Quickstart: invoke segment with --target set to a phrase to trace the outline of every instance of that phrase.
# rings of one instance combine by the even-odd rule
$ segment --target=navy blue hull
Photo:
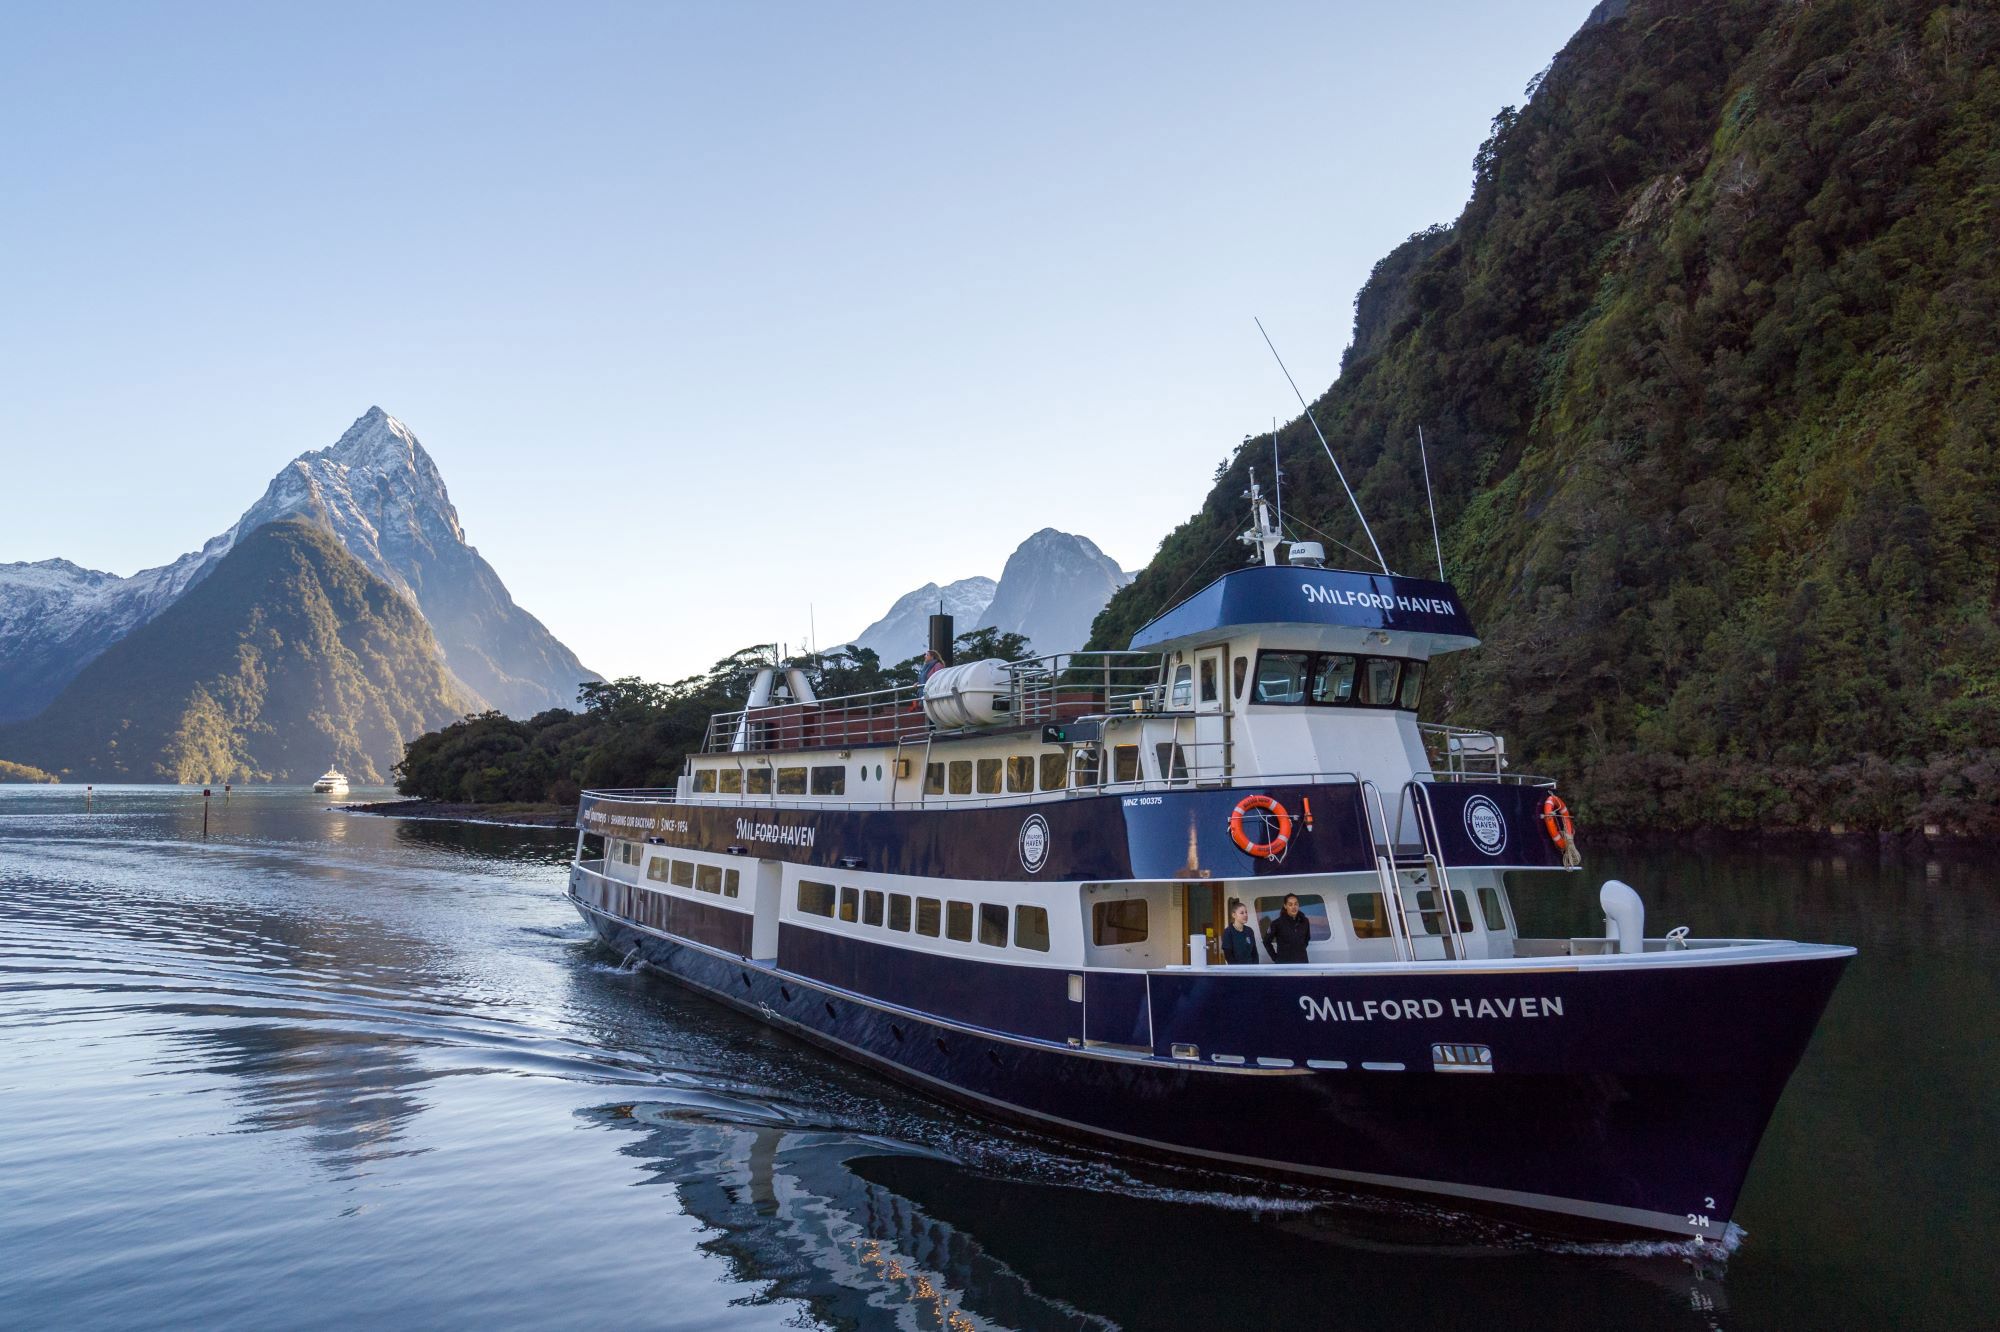
[[[1616,978],[1570,971],[1514,975],[1155,974],[1149,1001],[1107,1045],[1086,1046],[1062,1033],[1067,996],[1029,1005],[1043,1014],[1033,1035],[998,1031],[871,997],[862,960],[833,980],[807,944],[788,930],[779,969],[637,925],[577,900],[581,914],[618,952],[764,1020],[949,1099],[1050,1130],[1253,1171],[1433,1195],[1565,1221],[1565,1227],[1718,1236],[1728,1220],[1767,1120],[1844,966],[1845,957],[1640,972]],[[1459,1071],[1438,1061],[1486,1046],[1493,1071]]]

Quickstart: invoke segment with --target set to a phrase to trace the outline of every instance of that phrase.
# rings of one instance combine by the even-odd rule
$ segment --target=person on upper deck
[[[1250,910],[1248,904],[1238,899],[1232,899],[1229,910],[1230,923],[1222,932],[1221,943],[1224,960],[1229,965],[1254,965],[1260,962],[1257,936],[1249,922]]]
[[[1266,931],[1265,944],[1273,961],[1279,963],[1303,963],[1308,961],[1307,948],[1311,932],[1310,922],[1300,909],[1300,901],[1297,894],[1287,894],[1284,899],[1281,913],[1272,919]]]

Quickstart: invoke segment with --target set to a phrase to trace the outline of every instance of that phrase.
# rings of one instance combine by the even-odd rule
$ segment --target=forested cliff
[[[1993,7],[1850,0],[1635,3],[1597,12],[1477,153],[1471,199],[1454,225],[1419,234],[1381,262],[1356,303],[1356,336],[1336,382],[1314,405],[1394,566],[1418,574],[1433,567],[1416,430],[1427,436],[1449,575],[1469,600],[1485,646],[1446,660],[1425,707],[1426,719],[1503,729],[1524,769],[1561,774],[1587,823],[1661,829],[1695,826],[1921,828],[2000,834],[2000,270],[2000,19]],[[1205,503],[1096,621],[1093,646],[1118,646],[1162,607],[1240,560],[1247,468],[1269,466],[1267,436],[1227,461]],[[1288,514],[1363,551],[1368,548],[1304,419],[1280,430]]]

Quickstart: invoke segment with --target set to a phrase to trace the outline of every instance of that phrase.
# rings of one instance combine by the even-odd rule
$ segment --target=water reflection
[[[2000,881],[1979,857],[1599,851],[1585,876],[1519,885],[1518,912],[1531,932],[1595,933],[1594,884],[1615,875],[1642,889],[1653,925],[1851,941],[1863,947],[1770,1130],[1739,1214],[1750,1238],[1724,1267],[1666,1245],[1568,1246],[1444,1209],[1160,1168],[1023,1135],[926,1101],[649,976],[628,973],[596,946],[559,898],[570,833],[342,816],[302,793],[236,792],[201,840],[199,790],[107,789],[85,814],[80,791],[0,791],[0,1309],[24,1324],[112,1324],[142,1306],[159,1325],[381,1320],[386,1298],[417,1323],[598,1324],[615,1319],[730,1326],[1121,1328],[1561,1322],[1672,1327],[1975,1322],[2000,1294],[1984,1240],[2000,1228],[2000,1044],[1992,1040]],[[1670,1014],[1692,1042],[1728,1014]]]

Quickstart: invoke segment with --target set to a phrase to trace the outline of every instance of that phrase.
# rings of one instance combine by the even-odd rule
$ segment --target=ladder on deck
[[[1419,944],[1436,939],[1442,959],[1463,959],[1466,955],[1465,940],[1457,916],[1428,785],[1415,780],[1406,783],[1400,797],[1396,823],[1392,829],[1378,786],[1366,779],[1361,784],[1375,866],[1400,958],[1407,961],[1417,961]],[[1404,890],[1405,871],[1423,870],[1429,885],[1432,906],[1424,907],[1420,896],[1413,906]],[[1400,839],[1406,809],[1412,813],[1418,839],[1413,848],[1405,848]]]

